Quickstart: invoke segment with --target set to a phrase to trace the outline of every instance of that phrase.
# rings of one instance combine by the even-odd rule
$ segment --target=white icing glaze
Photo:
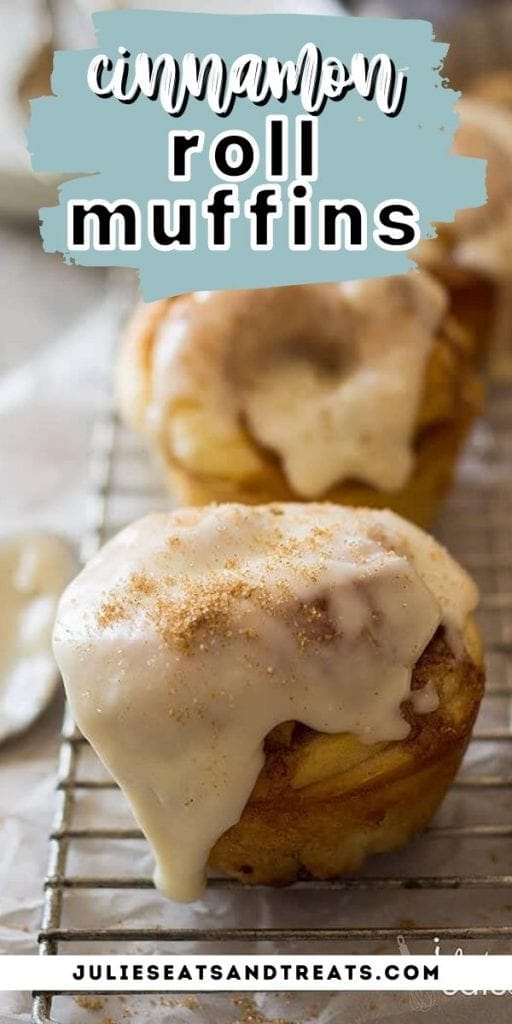
[[[156,856],[156,883],[169,897],[188,901],[201,895],[209,853],[217,838],[239,819],[264,762],[263,739],[277,724],[294,719],[324,733],[351,732],[367,742],[404,739],[410,728],[400,712],[402,703],[411,698],[412,669],[441,623],[457,653],[462,651],[462,630],[478,595],[472,581],[433,539],[388,511],[346,509],[331,505],[290,504],[255,507],[228,505],[148,516],[123,531],[91,561],[62,597],[54,635],[54,649],[76,720],[126,794]],[[438,697],[428,686],[415,702],[419,713],[434,710]]]
[[[76,559],[68,546],[53,535],[32,532],[7,536],[0,541],[0,603],[2,612],[0,635],[0,740],[25,728],[45,706],[58,683],[58,675],[51,649],[51,634],[58,600],[64,588],[77,569]]]
[[[425,365],[436,333],[446,310],[446,296],[441,286],[426,274],[412,273],[404,277],[246,292],[196,293],[171,303],[154,342],[148,427],[163,448],[186,464],[188,448],[177,440],[175,421],[179,408],[200,408],[206,415],[201,424],[206,439],[213,433],[226,445],[244,423],[258,446],[276,453],[293,492],[304,498],[320,497],[341,480],[354,479],[391,492],[402,488],[414,467],[413,439],[425,374]]]

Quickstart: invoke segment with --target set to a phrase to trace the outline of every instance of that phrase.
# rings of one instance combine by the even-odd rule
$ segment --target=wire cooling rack
[[[478,580],[481,592],[480,622],[486,642],[488,685],[474,736],[460,774],[428,831],[399,853],[376,857],[356,876],[329,882],[304,882],[285,890],[243,889],[236,881],[211,878],[207,901],[198,907],[179,908],[154,892],[147,844],[132,820],[124,799],[66,712],[63,730],[57,784],[57,811],[51,837],[39,947],[41,955],[68,953],[215,952],[268,951],[270,942],[290,952],[321,952],[337,943],[337,950],[385,952],[397,951],[432,952],[434,941],[449,953],[462,944],[466,952],[512,952],[512,875],[510,871],[512,823],[512,388],[500,386],[489,397],[489,418],[478,425],[435,533]],[[96,425],[93,439],[88,527],[82,543],[82,558],[87,560],[106,539],[132,519],[148,511],[168,507],[169,502],[158,485],[158,477],[136,439],[109,414]],[[34,1022],[42,1024],[57,1020],[50,993],[34,996]]]

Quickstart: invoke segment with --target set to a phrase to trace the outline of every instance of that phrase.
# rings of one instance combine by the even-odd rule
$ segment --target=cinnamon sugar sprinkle
[[[296,575],[300,565],[300,576],[310,583],[318,583],[326,559],[317,557],[320,549],[324,555],[326,543],[335,539],[332,529],[315,525],[304,540],[287,537],[277,527],[272,533],[273,546],[265,539],[270,551],[266,571],[276,575],[271,585],[248,577],[245,561],[234,556],[223,559],[221,567],[203,578],[149,574],[139,571],[130,575],[118,589],[109,593],[97,612],[96,621],[102,630],[132,618],[138,611],[148,618],[166,644],[188,653],[200,634],[215,636],[218,641],[229,641],[234,635],[233,627],[242,604],[248,602],[267,615],[284,617],[291,622],[299,646],[303,647],[312,640],[328,642],[338,634],[327,618],[327,603],[321,600],[310,604],[298,603],[291,584],[281,577],[288,572]],[[172,536],[165,539],[169,545],[182,542],[180,537]],[[255,631],[244,629],[243,634],[247,639],[256,638]],[[315,566],[305,560],[306,554],[316,554]],[[272,506],[272,512],[277,514],[278,508]]]

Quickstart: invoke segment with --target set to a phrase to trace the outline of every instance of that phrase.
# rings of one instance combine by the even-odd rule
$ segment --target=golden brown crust
[[[383,492],[355,481],[342,481],[320,497],[324,500],[340,504],[387,507],[424,526],[431,522],[450,484],[457,455],[472,423],[482,406],[481,384],[474,370],[472,337],[452,317],[448,317],[435,341],[427,368],[424,390],[418,413],[415,468],[406,486],[397,492]],[[185,504],[201,505],[214,501],[235,501],[251,504],[297,500],[297,496],[289,486],[277,458],[257,446],[262,462],[261,470],[246,481],[196,474],[167,453],[162,463],[170,490]],[[144,406],[148,399],[147,392],[152,350],[157,327],[175,300],[171,298],[139,309],[129,329],[121,351],[118,393],[123,417],[137,429],[144,432]],[[131,377],[140,380],[138,393],[130,383]]]
[[[483,273],[457,265],[451,256],[448,248],[442,258],[428,261],[428,271],[441,282],[450,295],[450,310],[455,320],[464,330],[470,342],[475,365],[483,365],[488,358],[492,342],[500,289],[499,283]]]
[[[329,878],[358,868],[368,855],[397,848],[425,827],[445,794],[463,758],[483,692],[483,671],[473,633],[472,654],[459,661],[453,656],[440,629],[413,670],[413,689],[420,689],[429,681],[435,683],[440,705],[434,713],[418,715],[409,704],[404,710],[412,728],[407,740],[366,746],[350,735],[322,735],[294,722],[279,728],[267,739],[265,764],[240,821],[219,839],[210,855],[210,866],[250,884],[286,884],[303,877]]]

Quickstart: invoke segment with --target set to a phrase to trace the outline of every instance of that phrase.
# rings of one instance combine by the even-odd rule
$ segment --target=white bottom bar
[[[284,955],[246,956],[65,956],[10,956],[0,956],[0,991],[34,991],[63,992],[168,991],[172,992],[362,990],[442,991],[446,994],[512,994],[507,988],[512,978],[512,955],[365,956],[335,955],[288,956]]]

